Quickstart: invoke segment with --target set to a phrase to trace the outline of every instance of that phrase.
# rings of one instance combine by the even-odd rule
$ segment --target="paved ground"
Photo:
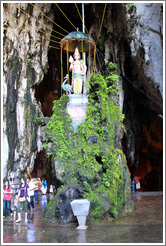
[[[23,222],[16,224],[14,224],[10,216],[6,217],[3,222],[3,243],[29,244],[30,243],[60,243],[58,244],[71,243],[73,244],[78,243],[97,244],[130,243],[163,243],[163,196],[162,192],[140,192],[138,193],[133,193],[134,207],[133,213],[129,216],[122,218],[120,218],[112,222],[96,224],[87,224],[88,226],[87,230],[76,230],[77,224],[70,224],[66,225],[56,224],[43,218],[42,213],[47,202],[51,198],[49,194],[39,196],[40,200],[38,204],[36,204],[36,211],[29,213],[28,218],[28,223]]]

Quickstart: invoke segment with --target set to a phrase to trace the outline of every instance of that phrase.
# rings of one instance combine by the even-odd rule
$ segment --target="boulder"
[[[71,206],[70,202],[71,203],[74,199],[78,199],[83,198],[82,193],[81,187],[78,185],[72,185],[74,186],[70,186],[65,189],[59,194],[58,209],[60,217],[61,222],[66,223],[68,223],[72,221],[75,221],[76,219],[73,214]]]

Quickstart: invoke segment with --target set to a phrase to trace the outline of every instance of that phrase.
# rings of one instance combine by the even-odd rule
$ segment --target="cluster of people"
[[[47,182],[44,178],[41,182],[40,178],[35,178],[31,179],[31,178],[22,177],[21,180],[20,184],[17,191],[15,193],[13,188],[10,184],[9,179],[5,180],[3,187],[3,218],[7,217],[6,216],[6,210],[8,210],[9,211],[11,216],[13,216],[13,220],[16,224],[17,223],[22,221],[21,213],[21,210],[24,210],[25,214],[25,222],[29,221],[28,220],[28,211],[33,211],[35,210],[34,201],[38,202],[38,196],[39,192],[45,195],[47,191]],[[14,195],[13,206],[13,211],[11,208],[12,193]],[[53,188],[51,184],[50,189],[50,190],[53,194]]]
[[[132,181],[132,191],[135,192],[135,190],[138,191],[140,191],[141,187],[140,188],[140,183],[141,177],[140,177],[137,175],[136,174]]]

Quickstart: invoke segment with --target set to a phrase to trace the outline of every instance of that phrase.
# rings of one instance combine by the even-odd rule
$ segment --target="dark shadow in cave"
[[[49,68],[47,74],[45,74],[43,81],[38,85],[35,86],[35,96],[37,101],[40,101],[42,110],[44,116],[50,117],[52,115],[52,111],[53,101],[59,99],[61,95],[61,91],[60,74],[60,68],[59,55],[59,51],[56,50],[52,48],[48,53],[48,58]]]
[[[151,108],[151,102],[147,96],[140,91],[144,91],[143,85],[138,91],[133,85],[124,80],[124,87],[123,85],[125,95],[124,104],[124,110],[125,118],[124,123],[126,127],[127,133],[123,137],[122,142],[123,150],[126,156],[127,162],[132,178],[137,174],[141,177],[141,186],[143,191],[161,191],[163,188],[163,161],[162,157],[163,153],[163,123],[162,118],[159,117],[159,112],[158,112]]]
[[[48,192],[49,187],[52,183],[53,186],[55,186],[56,190],[61,186],[61,184],[60,180],[56,179],[55,171],[53,167],[52,166],[52,162],[51,157],[48,157],[44,148],[42,151],[38,152],[35,161],[34,168],[31,174],[33,178],[34,177],[39,178],[42,180],[42,179],[46,179],[48,184],[48,187],[47,192]]]
[[[135,58],[131,57],[131,52],[128,43],[124,40],[123,44],[125,48],[124,74],[122,74],[123,82],[124,97],[123,112],[125,115],[124,123],[126,128],[126,132],[123,137],[122,142],[122,147],[127,159],[127,164],[131,174],[132,179],[137,173],[141,178],[141,184],[142,190],[147,191],[161,191],[163,188],[163,162],[162,158],[163,152],[163,121],[159,116],[162,112],[161,106],[155,102],[151,97],[147,96],[152,94],[153,92],[150,87],[148,91],[146,84],[150,83],[150,79],[142,72],[141,67],[144,62],[144,49],[140,46],[139,56]],[[155,96],[160,102],[161,98],[160,92],[156,90],[155,92]]]

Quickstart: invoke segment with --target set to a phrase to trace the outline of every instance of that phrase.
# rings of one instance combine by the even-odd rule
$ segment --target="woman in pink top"
[[[6,207],[10,212],[12,216],[13,211],[12,213],[11,206],[11,199],[12,189],[10,185],[9,186],[9,182],[10,181],[6,180],[3,187],[3,218],[5,218],[6,214]]]

